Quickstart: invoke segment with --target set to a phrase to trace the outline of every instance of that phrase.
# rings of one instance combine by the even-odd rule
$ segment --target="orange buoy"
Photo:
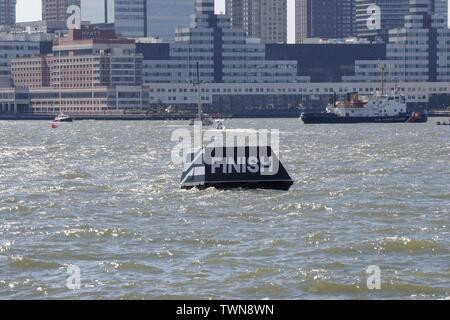
[[[51,129],[55,129],[59,127],[58,126],[57,124],[53,122],[51,127],[53,128]]]

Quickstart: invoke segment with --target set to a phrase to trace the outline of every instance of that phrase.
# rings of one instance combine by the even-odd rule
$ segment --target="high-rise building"
[[[337,38],[343,38],[356,36],[356,9],[355,0],[337,0],[336,3],[336,22],[337,22],[336,26]]]
[[[42,20],[46,22],[55,23],[53,22],[61,23],[66,21],[67,15],[67,8],[71,5],[76,5],[80,6],[80,0],[42,0]]]
[[[233,28],[242,29],[248,29],[249,19],[248,14],[249,10],[248,5],[249,7],[250,0],[226,0],[225,4],[226,6],[226,13],[231,19],[232,24]]]
[[[93,24],[97,24],[114,23],[114,8],[115,0],[81,0],[81,5],[82,21],[88,21]]]
[[[190,16],[194,11],[194,0],[129,0],[127,1],[115,1],[114,8],[115,24],[116,32],[121,36],[137,38],[144,37],[150,37],[163,39],[165,41],[172,41],[175,37],[175,28],[188,25],[190,21]]]
[[[201,82],[232,83],[296,82],[300,80],[297,76],[297,61],[274,61],[266,59],[265,45],[252,38],[247,38],[246,33],[241,29],[232,29],[230,16],[224,15],[215,15],[214,10],[214,0],[196,0],[196,14],[192,16],[191,28],[177,28],[175,42],[170,44],[167,57],[162,59],[157,55],[150,54],[148,57],[144,57],[144,82],[152,83],[161,82],[169,82],[187,83],[195,81],[197,74],[197,63],[199,67],[199,74]]]
[[[16,0],[0,0],[0,26],[11,26],[15,25],[16,21]]]
[[[356,32],[356,26],[355,15],[356,13],[355,0],[296,0],[296,42],[301,43],[308,38],[345,38],[355,36]]]
[[[385,65],[385,80],[392,82],[421,82],[450,81],[450,54],[448,51],[448,43],[450,43],[450,31],[448,28],[448,23],[438,14],[439,6],[435,6],[435,0],[409,0],[409,13],[405,16],[403,26],[389,31],[389,40],[387,44],[387,51],[386,60],[378,61],[356,61],[355,77],[346,77],[345,81],[376,82],[380,81],[380,65]]]
[[[147,12],[146,7],[147,0],[129,0],[127,1],[115,1],[115,29],[118,34],[125,37],[143,37],[147,36],[146,31]]]
[[[447,27],[449,22],[448,19],[448,14],[449,4],[449,0],[435,0],[435,4],[434,5],[435,7],[434,12],[435,10],[435,15],[439,15],[444,21],[447,25]]]
[[[373,40],[380,39],[387,41],[389,30],[404,26],[404,18],[409,12],[409,0],[356,0],[356,13],[357,33],[359,37],[369,38]]]
[[[231,18],[233,28],[243,29],[249,37],[260,38],[263,43],[287,43],[287,0],[226,0],[226,12]]]

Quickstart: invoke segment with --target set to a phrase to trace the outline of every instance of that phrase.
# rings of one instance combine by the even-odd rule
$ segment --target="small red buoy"
[[[53,128],[51,129],[57,129],[58,127],[58,125],[57,124],[53,122],[51,127]]]

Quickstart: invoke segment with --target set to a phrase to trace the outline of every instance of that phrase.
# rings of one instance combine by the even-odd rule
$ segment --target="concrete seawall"
[[[116,121],[178,121],[176,120],[186,121],[197,117],[193,114],[159,114],[155,115],[137,114],[80,114],[78,115],[71,115],[76,121],[89,120]],[[280,111],[278,112],[257,112],[233,114],[217,114],[211,115],[215,118],[298,118],[300,115],[300,111]],[[0,114],[0,120],[6,121],[21,120],[52,121],[55,117],[55,115],[47,114]]]

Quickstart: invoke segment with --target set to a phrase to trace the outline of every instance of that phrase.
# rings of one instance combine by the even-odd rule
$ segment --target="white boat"
[[[224,120],[222,119],[217,119],[215,120],[214,121],[214,128],[217,130],[225,130],[226,128],[224,122]]]
[[[55,117],[54,122],[73,122],[73,118],[69,116],[62,113],[60,113]]]

